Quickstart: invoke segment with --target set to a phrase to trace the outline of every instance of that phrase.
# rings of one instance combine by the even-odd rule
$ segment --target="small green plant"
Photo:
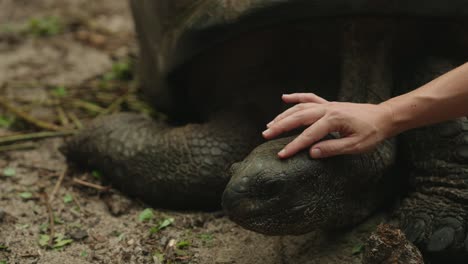
[[[47,16],[39,18],[32,18],[26,23],[24,31],[28,34],[38,37],[42,37],[51,36],[57,35],[61,33],[63,29],[61,22],[59,18],[55,16]]]
[[[8,177],[12,177],[16,175],[16,170],[14,168],[8,167],[4,169],[2,173],[4,177],[5,176]]]
[[[58,249],[62,248],[67,245],[71,244],[74,241],[71,239],[65,239],[64,235],[59,233],[55,237],[54,243],[55,242],[52,246],[53,249]]]
[[[26,229],[30,227],[30,225],[28,224],[24,224],[20,225],[16,225],[17,228],[20,229]]]
[[[173,224],[174,220],[174,218],[166,218],[161,221],[160,221],[158,225],[151,228],[150,230],[150,234],[154,234],[167,227]]]
[[[60,233],[57,233],[54,237],[54,239],[51,248],[54,249],[60,249],[67,245],[71,244],[74,241],[71,239],[66,239],[64,235]],[[41,247],[47,247],[49,244],[51,239],[49,235],[43,234],[41,236],[40,234],[39,240],[38,242]]]
[[[30,192],[23,192],[18,195],[22,198],[22,199],[27,200],[31,199],[33,196],[34,195]]]
[[[0,128],[10,128],[11,126],[14,122],[15,121],[14,118],[4,116],[0,116]]]
[[[183,240],[179,242],[176,245],[176,247],[179,249],[185,249],[189,247],[190,246],[190,242],[186,240]]]
[[[105,74],[103,77],[103,81],[109,81],[116,80],[127,81],[132,79],[133,75],[132,71],[133,67],[133,63],[132,63],[131,59],[125,59],[114,63],[110,72]]]
[[[199,237],[203,242],[208,242],[212,241],[214,237],[213,236],[212,234],[207,234],[208,233],[204,234],[200,234]]]
[[[49,227],[49,223],[44,223],[39,226],[39,231],[42,233],[46,233]]]
[[[88,255],[87,251],[83,250],[82,252],[81,250],[80,256],[83,257],[87,257]]]
[[[141,222],[145,222],[153,219],[154,218],[154,214],[152,209],[150,208],[146,208],[139,214],[138,219]]]
[[[65,223],[60,217],[56,216],[54,216],[54,223],[57,224],[64,224]]]
[[[364,249],[364,245],[362,244],[357,244],[359,245],[355,245],[352,249],[352,255],[357,255],[361,253],[362,253],[362,252]]]
[[[91,174],[95,179],[100,180],[102,179],[102,173],[100,171],[94,170],[91,172]]]
[[[41,234],[39,238],[39,241],[38,242],[41,247],[44,247],[48,245],[50,238],[50,236],[49,235]]]
[[[70,203],[74,200],[73,199],[72,195],[68,194],[66,194],[63,198],[64,203]]]
[[[166,256],[162,253],[158,251],[153,253],[153,257],[155,260],[156,264],[157,263],[159,262],[156,262],[156,260],[160,262],[159,263],[164,263],[165,257]]]
[[[57,97],[65,97],[67,94],[67,90],[65,86],[61,85],[62,86],[57,86],[52,90],[52,94]]]

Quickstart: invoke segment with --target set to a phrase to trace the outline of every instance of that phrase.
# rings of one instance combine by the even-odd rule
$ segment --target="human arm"
[[[375,147],[380,141],[412,128],[436,123],[462,116],[468,115],[468,63],[465,64],[445,74],[413,91],[388,100],[380,104],[361,104],[342,102],[329,102],[319,96],[308,93],[283,95],[283,100],[287,103],[295,103],[297,104],[279,115],[267,125],[268,129],[262,133],[266,139],[272,139],[283,133],[301,126],[308,126],[305,130],[282,150],[277,154],[281,158],[288,158],[304,148],[310,147],[310,155],[314,158],[320,158],[344,154],[362,153]],[[331,132],[340,132],[341,138],[317,142]]]

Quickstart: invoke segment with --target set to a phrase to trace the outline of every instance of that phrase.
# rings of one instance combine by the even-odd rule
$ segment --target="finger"
[[[306,148],[310,146],[314,143],[326,136],[329,132],[333,130],[331,123],[322,118],[305,130],[291,142],[282,150],[277,154],[282,159],[290,157],[295,154],[301,150]]]
[[[267,124],[267,127],[269,127],[274,123],[287,117],[299,111],[312,107],[317,104],[311,103],[300,103],[302,104],[298,104],[286,110],[282,113],[280,114],[276,117],[271,122]]]
[[[312,146],[309,153],[312,158],[324,158],[338,155],[351,154],[355,154],[355,148],[353,147],[357,145],[357,139],[353,137],[343,137],[345,138],[333,139],[322,141]]]
[[[323,98],[316,95],[312,93],[295,93],[293,94],[284,94],[282,97],[283,101],[287,103],[319,103],[319,104],[323,103],[327,103],[328,101]]]
[[[316,108],[309,108],[307,109],[301,110],[294,113],[278,121],[273,123],[268,129],[263,132],[263,136],[267,139],[273,138],[285,132],[290,131],[301,126],[305,126],[310,125],[314,123],[318,120],[324,115],[324,111],[320,109]]]

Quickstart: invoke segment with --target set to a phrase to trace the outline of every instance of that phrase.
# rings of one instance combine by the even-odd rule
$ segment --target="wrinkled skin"
[[[275,155],[292,138],[284,138],[263,144],[250,153],[242,162],[234,164],[231,169],[233,175],[223,195],[223,207],[232,220],[251,230],[270,235],[301,234],[319,229],[326,230],[349,227],[359,223],[377,209],[384,199],[391,195],[390,181],[384,176],[391,176],[392,159],[385,157],[392,153],[392,143],[382,144],[377,152],[366,155],[343,156],[322,160],[314,160],[304,151],[288,160],[280,160]],[[368,164],[369,159],[386,160],[388,163]]]

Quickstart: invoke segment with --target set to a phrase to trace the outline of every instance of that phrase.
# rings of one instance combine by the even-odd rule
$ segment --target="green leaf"
[[[7,261],[5,260],[0,260],[0,264],[7,264]]]
[[[57,224],[64,224],[65,223],[60,217],[54,216],[54,223]]]
[[[351,253],[353,254],[351,255],[357,255],[361,253],[364,249],[364,245],[363,244],[359,244],[359,245],[354,246]]]
[[[4,117],[6,116],[0,116],[0,127],[3,128],[8,128],[13,124],[14,120],[15,119]]]
[[[30,225],[28,224],[24,224],[22,225],[18,225],[16,226],[20,229],[26,229],[30,227]]]
[[[25,32],[38,37],[51,36],[56,35],[62,32],[62,26],[60,21],[58,17],[52,16],[46,16],[48,17],[36,18],[31,18],[28,22],[25,27]]]
[[[50,238],[50,236],[48,235],[42,234],[41,236],[40,234],[39,241],[39,245],[42,247],[44,247],[48,245]]]
[[[106,82],[109,81],[116,80],[127,81],[132,79],[133,72],[132,74],[132,72],[133,64],[130,58],[113,63],[111,71],[103,75],[102,80]]]
[[[158,225],[151,228],[150,230],[150,234],[154,234],[167,227],[173,224],[174,220],[174,218],[166,218],[161,221],[160,221]]]
[[[14,168],[8,167],[4,169],[2,174],[7,177],[12,177],[16,175],[16,170]]]
[[[91,174],[93,177],[99,180],[102,178],[102,173],[100,171],[94,170],[93,170]]]
[[[142,222],[148,221],[154,218],[154,214],[152,209],[151,208],[147,208],[141,212],[138,217],[139,221]]]
[[[213,235],[211,234],[200,234],[199,237],[201,240],[207,242],[213,240]]]
[[[163,253],[159,252],[154,252],[153,255],[153,257],[158,259],[160,263],[163,263],[165,259],[165,255]]]
[[[178,242],[176,245],[177,248],[180,249],[184,249],[190,246],[190,242],[186,240],[181,240],[183,241]]]
[[[63,97],[67,95],[67,91],[65,86],[58,86],[53,89],[55,90],[52,90],[53,95],[57,96],[58,97]]]
[[[23,192],[18,195],[21,197],[21,198],[26,200],[32,198],[33,194],[30,192]]]
[[[8,247],[6,245],[2,244],[0,244],[0,250],[8,250]]]
[[[74,200],[73,199],[72,195],[68,194],[66,194],[63,198],[64,203],[70,203]]]
[[[49,223],[44,223],[40,225],[39,228],[40,232],[44,233],[47,232],[49,225]]]
[[[72,243],[74,241],[71,239],[62,239],[57,241],[56,242],[52,247],[52,248],[56,249],[64,247],[64,246]]]
[[[174,218],[167,218],[162,221],[161,222],[159,225],[159,229],[163,229],[169,226],[174,222]]]
[[[121,233],[118,237],[118,241],[122,241],[125,237],[126,236],[125,233]]]
[[[87,257],[88,255],[87,251],[83,250],[82,252],[81,250],[80,256],[83,257]]]

